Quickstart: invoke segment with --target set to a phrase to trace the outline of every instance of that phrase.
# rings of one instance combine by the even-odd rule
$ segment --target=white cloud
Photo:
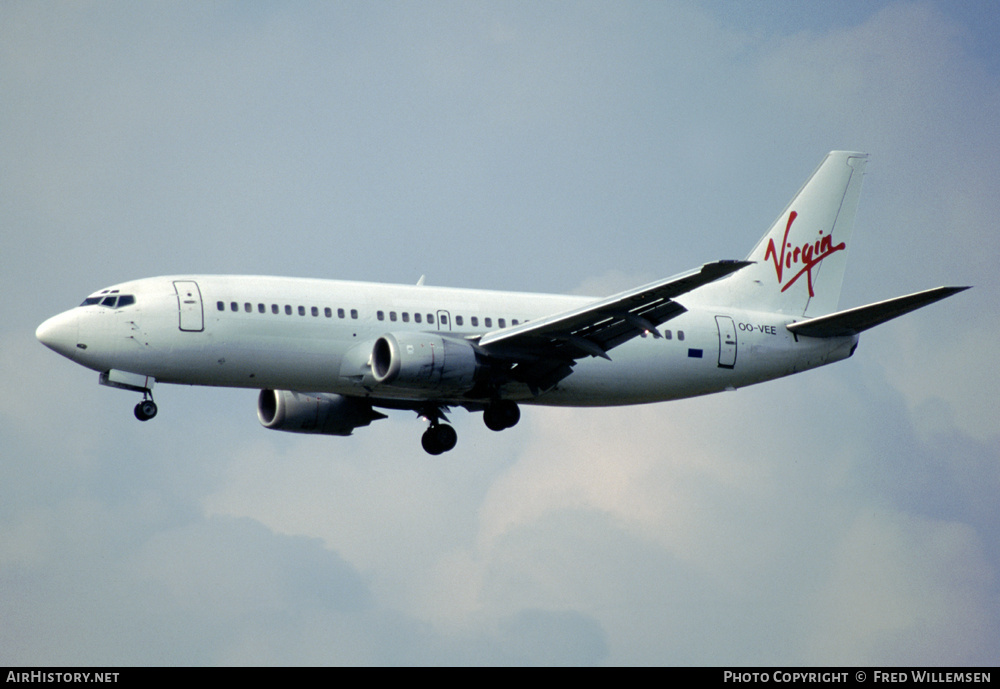
[[[873,663],[899,665],[938,664],[958,665],[982,663],[989,656],[995,617],[989,613],[996,572],[982,557],[982,543],[972,528],[965,524],[941,522],[905,514],[878,510],[857,515],[832,554],[828,577],[821,584],[807,651],[809,662],[829,665]]]

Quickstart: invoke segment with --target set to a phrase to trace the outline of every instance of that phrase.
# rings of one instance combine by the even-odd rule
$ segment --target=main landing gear
[[[442,407],[436,404],[428,403],[418,410],[419,415],[431,424],[421,437],[422,448],[429,454],[438,455],[453,449],[457,442],[457,434],[453,427],[443,422],[448,420]]]
[[[157,406],[153,400],[150,393],[146,392],[142,401],[135,406],[134,410],[134,414],[137,419],[141,421],[146,421],[154,417],[157,413]]]
[[[421,441],[423,447],[426,452],[432,455],[438,455],[448,451],[454,448],[457,442],[457,433],[452,426],[439,422],[435,422],[424,432]]]
[[[431,455],[438,455],[453,449],[457,443],[457,434],[453,427],[442,421],[448,421],[439,407],[426,407],[422,412],[422,416],[430,421],[430,425],[421,438],[421,442],[424,450]],[[517,424],[520,418],[519,406],[514,402],[507,400],[499,400],[489,404],[484,410],[483,417],[485,425],[492,430],[499,431],[509,428]]]
[[[520,413],[518,405],[514,402],[509,400],[500,400],[490,404],[484,411],[483,418],[485,425],[490,429],[494,431],[500,431],[512,427],[517,424],[520,418]]]

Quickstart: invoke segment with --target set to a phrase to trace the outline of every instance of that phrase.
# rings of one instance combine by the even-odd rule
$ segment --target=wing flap
[[[787,325],[787,329],[797,335],[821,338],[837,337],[853,335],[940,300],[945,299],[970,287],[940,287],[887,300]]]

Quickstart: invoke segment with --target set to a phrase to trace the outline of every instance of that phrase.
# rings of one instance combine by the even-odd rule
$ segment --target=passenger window
[[[409,313],[404,311],[401,315],[402,319],[402,322],[407,323],[409,322]]]
[[[471,326],[476,327],[479,325],[478,318],[477,316],[471,316],[470,319]]]
[[[443,325],[447,325],[448,323],[448,319],[447,315],[442,314],[440,317],[440,324]]]
[[[304,306],[300,305],[299,307],[298,305],[298,312],[300,316],[305,316],[306,314],[306,310]]]
[[[463,316],[459,315],[458,314],[455,318],[455,322],[457,326],[462,326],[463,324]]]
[[[266,312],[266,308],[264,304],[262,303],[258,303],[258,311],[260,314],[264,314]]]
[[[358,317],[358,312],[356,309],[352,309],[350,313],[351,313],[351,318],[353,319],[357,319]]]
[[[220,312],[225,310],[224,302],[218,300],[217,304],[217,308]]]
[[[238,311],[238,306],[237,302],[233,301],[235,302],[231,302],[230,307],[231,307],[231,311],[236,312]]]
[[[669,329],[665,329],[663,332],[663,338],[667,340],[671,340],[672,338],[672,331]]]
[[[244,304],[244,308],[245,312],[250,313],[252,313],[252,305],[248,302]]]
[[[345,318],[345,312],[343,308],[338,308],[337,312],[338,318],[342,319]]]
[[[684,332],[679,330],[677,334],[678,335],[678,339],[679,341],[683,341],[685,338]]]
[[[318,307],[313,306],[312,308],[311,306],[311,315],[314,317],[318,317],[319,314]]]
[[[332,309],[329,307],[325,307],[324,312],[325,317],[328,318],[332,318]]]
[[[392,311],[391,311],[389,315],[390,319],[391,322],[395,322],[397,320],[397,316],[396,312]]]
[[[506,328],[506,323],[504,318],[499,318],[498,321],[498,327],[502,328]]]
[[[273,314],[279,314],[279,308],[277,304],[273,304],[272,303],[271,308]]]
[[[292,315],[293,311],[291,305],[285,305],[285,308],[284,308],[286,315]]]
[[[519,323],[518,319],[512,319],[512,324],[513,326],[517,326]]]
[[[111,308],[114,308],[117,301],[117,296],[108,296],[101,301],[101,305]]]
[[[485,327],[489,328],[492,327],[492,321],[490,317],[487,317],[484,319]]]
[[[384,318],[384,312],[380,310],[378,310],[376,315],[378,320],[383,322]]]
[[[414,316],[414,320],[417,324],[422,322],[422,317],[420,313],[415,313]]]

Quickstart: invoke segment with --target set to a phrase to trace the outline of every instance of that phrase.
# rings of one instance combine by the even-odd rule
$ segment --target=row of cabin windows
[[[336,311],[337,317],[343,319],[347,317],[348,313],[345,309],[339,307]],[[321,314],[319,307],[311,306],[308,311],[312,316],[317,317]],[[233,301],[229,304],[231,312],[240,312],[240,306],[238,302]],[[326,318],[332,318],[334,313],[333,309],[329,307],[324,307],[323,314]],[[270,304],[270,313],[277,314],[281,313],[281,309],[278,304]],[[256,305],[258,313],[263,314],[267,312],[267,307],[263,302]],[[242,309],[247,313],[252,313],[254,309],[250,302],[245,302]],[[301,305],[297,307],[297,312],[301,317],[307,315],[307,308]],[[285,304],[283,312],[287,315],[293,315],[294,311],[291,305]],[[351,319],[358,319],[359,315],[357,309],[350,309],[349,314]],[[225,302],[218,300],[217,305],[218,311],[225,311],[226,307]]]
[[[394,310],[387,313],[389,321],[396,322],[398,318],[405,323],[410,322],[411,315],[407,312],[402,312],[398,314]],[[461,314],[454,317],[455,326],[460,327],[464,326],[464,318]],[[483,326],[487,328],[493,328],[493,319],[490,317],[483,317]],[[469,319],[471,327],[479,327],[480,319],[476,316],[471,316]],[[502,328],[507,327],[507,318],[497,318],[497,327]],[[418,323],[422,323],[422,314],[418,313],[412,314],[413,322]],[[386,313],[380,309],[376,314],[377,319],[381,321],[385,321]],[[434,314],[426,314],[427,323],[433,324],[434,320]],[[447,325],[446,315],[441,314],[441,325]],[[511,319],[511,325],[515,326],[519,324],[519,319]]]
[[[394,311],[388,311],[389,321],[394,322],[401,319],[402,323],[409,323],[412,315],[408,312],[398,313]],[[419,324],[423,322],[426,317],[426,324],[434,324],[435,320],[434,314],[429,313],[425,316],[420,313],[413,313],[412,321]],[[483,317],[483,326],[487,328],[493,328],[493,319],[489,317]],[[666,329],[661,332],[665,340],[673,340],[673,331]],[[471,327],[479,327],[479,317],[472,315],[469,319]],[[324,306],[323,313],[326,318],[333,318],[333,309]],[[464,325],[464,319],[462,315],[455,315],[455,325],[460,327]],[[245,302],[242,309],[247,313],[253,313],[253,305],[249,302]],[[338,318],[343,319],[347,317],[347,311],[339,307],[336,311]],[[319,307],[311,306],[308,311],[314,317],[319,317]],[[128,299],[127,303],[133,303],[134,299],[129,296],[118,299],[118,307],[125,305],[122,301]],[[240,306],[238,302],[232,301],[229,308],[233,312],[239,312]],[[507,327],[506,318],[497,318],[497,327],[502,328]],[[257,311],[262,314],[268,312],[264,303],[257,303]],[[307,308],[301,305],[296,308],[299,315],[304,317],[307,313]],[[294,311],[291,305],[285,304],[284,309],[285,315],[293,315]],[[359,315],[357,309],[349,309],[350,319],[358,319]],[[378,310],[375,315],[379,321],[384,321],[386,315],[384,311]],[[271,313],[278,314],[282,311],[277,304],[271,304]],[[225,311],[225,305],[224,301],[217,301],[217,311]],[[685,340],[684,331],[677,330],[677,338],[680,342]],[[101,298],[92,298],[85,301],[83,305],[99,302]],[[447,316],[441,314],[441,325],[447,325]],[[519,325],[519,319],[511,319],[511,326]]]
[[[412,322],[420,324],[424,322],[433,325],[435,321],[435,315],[431,313],[425,315],[420,313],[412,313]],[[407,312],[398,313],[390,310],[388,317],[391,322],[401,321],[405,323],[411,322],[411,314]],[[313,306],[308,308],[299,304],[296,312],[301,316],[306,316],[309,312],[313,317],[317,317],[321,314],[319,307]],[[229,305],[230,311],[235,312],[240,312],[240,304],[233,300]],[[333,309],[329,307],[323,307],[323,315],[327,318],[333,318]],[[285,315],[293,315],[296,310],[290,305],[286,304],[283,308]],[[348,312],[342,308],[337,308],[336,313],[338,318],[343,319],[347,317]],[[250,314],[254,311],[253,305],[249,302],[244,302],[243,311]],[[281,309],[278,304],[271,304],[270,309],[272,314],[281,314]],[[484,327],[493,328],[493,319],[486,316],[483,320]],[[257,311],[263,315],[267,310],[265,303],[257,303]],[[459,315],[454,318],[456,326],[464,326],[464,317]],[[384,321],[386,317],[385,311],[380,310],[375,313],[378,320]],[[217,311],[226,311],[226,305],[224,301],[217,301]],[[469,318],[471,326],[479,327],[479,318],[474,316]],[[497,318],[497,324],[500,329],[506,327],[506,318]],[[357,309],[349,309],[350,319],[359,319]],[[447,316],[443,313],[440,318],[441,325],[447,325]],[[518,325],[518,319],[511,319],[511,325]]]
[[[665,329],[660,332],[665,340],[672,340],[674,335],[670,329]],[[685,341],[685,333],[681,330],[676,331],[677,336],[677,340],[681,341]],[[649,335],[649,331],[644,331],[641,333],[641,337],[645,338]]]
[[[419,313],[414,313],[412,317],[413,323],[422,323],[424,320],[424,315]],[[407,312],[401,312],[401,322],[408,323],[411,319],[411,315]],[[400,317],[395,311],[389,311],[389,321],[396,322]],[[434,314],[427,313],[426,316],[426,323],[430,324],[434,324],[435,320]],[[385,321],[385,312],[380,310],[376,312],[376,316],[379,321]],[[447,315],[441,314],[440,321],[442,325],[447,325]]]

